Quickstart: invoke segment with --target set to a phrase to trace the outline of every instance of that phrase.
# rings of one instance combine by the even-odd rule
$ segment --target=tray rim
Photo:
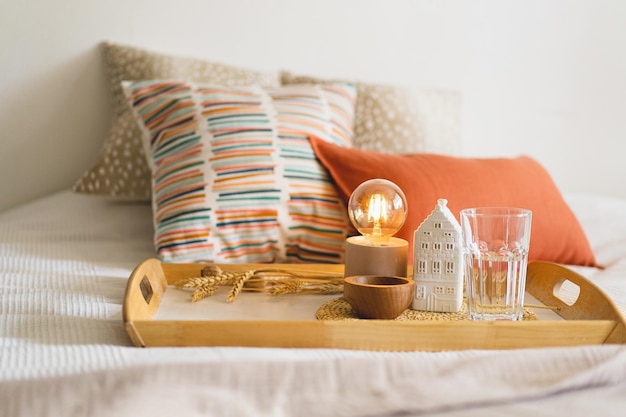
[[[526,290],[542,303],[555,306],[563,321],[485,322],[442,322],[378,320],[331,321],[309,320],[247,320],[243,321],[205,320],[152,320],[169,285],[208,264],[163,263],[155,258],[149,258],[137,265],[128,279],[123,304],[123,324],[134,345],[143,347],[160,346],[232,346],[298,348],[326,348],[405,351],[418,350],[430,351],[480,349],[504,349],[626,343],[626,320],[611,299],[594,284],[581,275],[559,264],[537,261],[529,263]],[[553,295],[554,288],[567,279],[580,287],[580,295],[571,307]],[[303,271],[321,269],[337,273],[343,273],[343,265],[311,264],[272,264],[272,267]],[[219,264],[224,270],[238,270],[256,268],[267,268],[268,264]],[[146,284],[150,289],[146,295]]]

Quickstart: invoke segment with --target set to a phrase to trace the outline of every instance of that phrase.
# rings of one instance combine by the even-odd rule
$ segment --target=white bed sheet
[[[501,351],[423,352],[401,353],[310,349],[220,348],[133,348],[121,322],[122,301],[127,278],[138,263],[153,256],[151,209],[146,203],[118,203],[63,191],[0,215],[0,416],[57,415],[171,415],[174,411],[180,415],[394,415],[502,415],[622,415],[626,406],[626,348],[619,346],[590,346],[571,348]],[[626,309],[626,200],[578,195],[566,197],[585,229],[599,261],[606,269],[574,268],[602,287],[625,313]]]

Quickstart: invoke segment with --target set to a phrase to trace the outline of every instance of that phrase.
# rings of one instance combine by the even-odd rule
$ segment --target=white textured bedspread
[[[73,194],[65,191],[0,215],[0,416],[134,416],[138,415],[329,416],[417,415],[464,416],[517,415],[626,416],[626,347],[605,345],[570,348],[501,351],[423,352],[402,353],[306,349],[220,348],[133,348],[121,322],[121,310],[126,281],[134,266],[153,255],[151,210],[148,204],[117,203]],[[586,196],[568,196],[568,200],[577,214],[604,269],[576,268],[610,294],[623,311],[626,307],[626,201]]]
[[[623,416],[626,399],[626,349],[615,346],[570,349],[547,349],[506,352],[414,353],[329,356],[312,355],[310,359],[295,361],[280,357],[281,350],[274,352],[275,359],[264,361],[246,358],[249,351],[236,349],[232,352],[243,357],[239,361],[225,353],[226,360],[179,364],[166,363],[152,366],[135,366],[120,370],[77,375],[47,380],[23,381],[5,384],[0,392],[0,402],[7,416],[34,416],[38,415],[65,416],[174,416],[332,416],[419,415],[510,416],[514,415],[579,416]]]

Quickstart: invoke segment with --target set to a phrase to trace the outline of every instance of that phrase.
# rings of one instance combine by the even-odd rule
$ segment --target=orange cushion
[[[448,199],[448,206],[458,219],[460,210],[464,208],[483,206],[510,206],[530,209],[533,213],[529,260],[539,260],[574,265],[597,266],[593,252],[577,219],[563,198],[548,172],[535,160],[526,156],[514,158],[463,158],[429,154],[388,154],[340,147],[312,137],[311,142],[316,155],[332,176],[345,203],[356,186],[369,179],[378,178],[387,179],[397,184],[405,193],[408,205],[407,220],[396,236],[409,241],[409,253],[412,253],[413,232],[433,210],[439,197]]]

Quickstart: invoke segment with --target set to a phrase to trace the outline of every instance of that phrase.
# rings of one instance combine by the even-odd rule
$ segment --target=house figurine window
[[[439,199],[434,209],[414,232],[414,268],[413,277],[416,282],[416,293],[413,301],[412,308],[418,310],[446,312],[457,312],[461,309],[463,290],[463,280],[461,244],[461,227],[454,216],[447,206],[447,200]]]

